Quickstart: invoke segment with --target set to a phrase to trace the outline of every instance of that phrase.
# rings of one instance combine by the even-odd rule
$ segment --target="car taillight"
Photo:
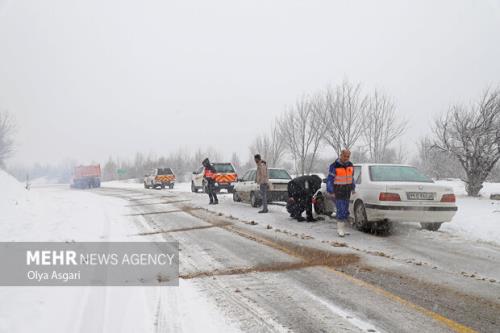
[[[400,195],[396,193],[392,193],[382,192],[379,195],[379,201],[401,201]]]
[[[456,202],[456,198],[454,194],[444,194],[441,199],[441,202],[454,202],[452,203]]]

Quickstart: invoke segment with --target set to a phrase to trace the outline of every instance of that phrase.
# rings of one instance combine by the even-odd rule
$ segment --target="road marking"
[[[368,322],[361,320],[351,313],[341,308],[336,305],[329,302],[305,290],[301,291],[312,299],[322,304],[335,314],[344,319],[354,326],[365,332],[380,332],[383,330],[378,329],[372,324]]]
[[[478,333],[475,330],[445,317],[418,305],[402,298],[390,292],[375,285],[371,284],[340,271],[330,267],[325,267],[330,270],[336,274],[358,285],[371,290],[378,294],[388,298],[399,303],[415,310],[437,321],[451,329],[456,332],[461,333]]]

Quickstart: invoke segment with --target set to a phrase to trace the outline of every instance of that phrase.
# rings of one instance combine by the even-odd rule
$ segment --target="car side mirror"
[[[198,173],[195,171],[193,171],[192,174],[195,175]]]
[[[325,178],[321,181],[326,184],[327,182],[327,178]]]

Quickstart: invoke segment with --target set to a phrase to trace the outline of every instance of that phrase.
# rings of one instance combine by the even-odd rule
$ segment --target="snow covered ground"
[[[229,324],[225,322],[215,305],[201,295],[191,281],[180,281],[180,287],[0,287],[0,332],[152,332],[161,326],[169,331],[206,332],[238,331]],[[0,169],[0,241],[145,241],[137,236],[138,230],[136,226],[138,222],[125,215],[131,212],[126,206],[127,202],[121,199],[102,196],[87,191],[71,190],[67,185],[34,187],[27,191],[22,184]],[[157,314],[160,306],[167,319],[158,321]]]
[[[444,224],[441,230],[448,232],[457,234],[468,239],[478,240],[500,244],[500,200],[489,200],[490,193],[500,193],[500,183],[485,183],[480,198],[475,198],[467,197],[464,183],[458,179],[453,181],[438,181],[438,183],[452,186],[457,197],[457,201],[458,211],[451,223]]]

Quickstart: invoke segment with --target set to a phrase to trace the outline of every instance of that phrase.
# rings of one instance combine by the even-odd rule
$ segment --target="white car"
[[[249,170],[241,177],[237,180],[233,193],[233,200],[237,202],[242,201],[248,202],[254,207],[259,207],[262,203],[259,186],[256,182],[256,168]],[[286,201],[288,197],[287,185],[291,178],[291,177],[287,170],[278,168],[269,168],[268,171],[270,187],[268,193],[268,202],[277,201]]]
[[[359,164],[354,166],[354,172],[356,187],[355,193],[351,196],[350,209],[351,217],[354,217],[353,224],[359,230],[366,231],[380,229],[389,229],[392,222],[419,222],[424,229],[435,231],[439,229],[442,223],[451,221],[457,210],[455,195],[451,187],[435,184],[433,180],[421,173],[414,167],[407,165],[383,164]],[[334,202],[326,191],[326,183],[316,194],[314,198],[316,213],[321,214],[331,214],[335,211]]]

